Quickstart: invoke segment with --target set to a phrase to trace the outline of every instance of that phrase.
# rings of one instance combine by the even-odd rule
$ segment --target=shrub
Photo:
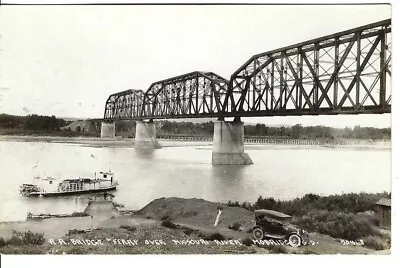
[[[206,240],[211,240],[209,241],[218,240],[225,240],[225,238],[221,233],[217,232],[210,235],[211,236],[206,237]]]
[[[76,234],[80,234],[85,233],[85,230],[74,229],[70,229],[72,230],[69,230],[68,235],[69,236]]]
[[[45,243],[44,234],[42,233],[34,233],[30,231],[24,232],[18,232],[14,230],[13,229],[12,236],[10,239],[7,243],[11,245],[19,246],[26,245],[41,245]]]
[[[161,217],[161,220],[164,221],[169,220],[169,216],[167,215],[165,215]]]
[[[163,220],[165,221],[162,221],[161,225],[168,228],[173,229],[177,229],[178,227],[177,225],[172,222],[168,220]]]
[[[373,236],[369,236],[363,239],[364,245],[367,249],[368,248],[376,250],[381,250],[385,249],[384,245],[379,237]]]
[[[362,216],[351,213],[336,212],[324,210],[313,210],[303,216],[294,219],[294,223],[300,227],[312,232],[315,231],[320,233],[329,235],[335,238],[340,238],[350,240],[356,240],[365,236],[377,234],[377,231],[373,227],[371,221],[370,222],[371,217],[366,215]]]
[[[241,224],[239,222],[235,222],[234,224],[229,226],[228,228],[233,230],[237,230],[235,231],[239,230],[240,226],[241,228]]]
[[[371,220],[370,220],[373,225],[378,227],[379,225],[379,216],[376,212],[371,218]]]
[[[372,211],[376,209],[376,202],[383,197],[391,197],[390,193],[383,192],[383,193],[372,194],[364,193],[351,193],[338,195],[322,196],[314,194],[307,194],[301,198],[297,198],[293,200],[286,201],[276,200],[270,197],[262,197],[261,195],[253,205],[247,202],[241,203],[237,201],[229,201],[223,204],[233,207],[241,207],[249,210],[262,209],[267,209],[276,210],[294,216],[298,216],[303,215],[312,210],[318,210],[339,211],[349,213],[355,213],[367,211]]]
[[[183,226],[181,227],[184,231],[183,230],[184,234],[185,234],[189,236],[196,231],[188,227]]]
[[[249,246],[253,245],[253,243],[252,239],[251,239],[247,237],[248,238],[246,238],[242,241],[242,245],[243,244],[247,246]]]
[[[18,234],[20,234],[20,233],[13,230],[12,232],[13,232],[12,236],[7,242],[7,244],[15,246],[23,246],[22,236]]]
[[[247,202],[239,203],[241,202],[235,201],[229,201],[225,203],[222,204],[232,207],[239,207],[244,208],[248,210],[253,210],[253,205],[251,203]]]
[[[0,237],[0,247],[3,247],[7,244],[5,239],[2,237]]]
[[[120,228],[124,229],[131,232],[135,232],[136,231],[136,227],[127,225],[121,225]]]

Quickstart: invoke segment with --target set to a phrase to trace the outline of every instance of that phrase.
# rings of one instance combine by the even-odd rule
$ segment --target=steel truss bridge
[[[391,61],[392,57],[391,32],[391,20],[389,19],[282,48],[255,55],[233,73],[229,80],[211,72],[193,72],[153,83],[147,91],[137,90],[127,90],[110,95],[105,104],[104,119],[114,120],[119,119],[165,119],[169,118],[232,117],[351,114],[378,114],[391,112]]]

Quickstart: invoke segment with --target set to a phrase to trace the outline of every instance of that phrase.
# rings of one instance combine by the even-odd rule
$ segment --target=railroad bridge
[[[240,117],[358,114],[379,114],[391,112],[391,20],[389,19],[307,41],[293,45],[254,55],[230,76],[229,80],[212,72],[196,71],[152,83],[147,90],[131,89],[110,95],[106,102],[102,127],[102,137],[115,137],[115,120],[136,120],[135,146],[144,147],[158,147],[154,119],[189,118],[218,118],[214,125],[213,150],[212,164],[252,164],[251,158],[244,152],[244,127]],[[235,118],[232,122],[225,121],[226,118]]]

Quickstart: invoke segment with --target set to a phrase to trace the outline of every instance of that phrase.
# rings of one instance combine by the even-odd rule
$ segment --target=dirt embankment
[[[218,226],[223,226],[227,228],[235,223],[239,223],[244,231],[252,227],[254,223],[254,216],[252,212],[242,208],[228,206],[196,198],[188,199],[172,197],[170,198],[160,198],[154,200],[137,212],[137,215],[141,215],[145,217],[149,217],[160,220],[170,220],[174,222],[179,222],[204,226],[212,226],[214,225],[219,209],[221,213]]]

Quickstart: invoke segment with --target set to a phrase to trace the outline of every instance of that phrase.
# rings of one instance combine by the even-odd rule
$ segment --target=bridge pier
[[[153,121],[151,120],[148,122],[140,121],[136,121],[136,125],[135,144],[135,148],[142,149],[159,149],[162,147],[156,139],[156,127]]]
[[[239,119],[235,119],[233,122],[219,121],[214,122],[213,150],[212,153],[212,164],[219,165],[243,165],[254,164],[248,154],[244,152],[244,124]]]
[[[115,138],[115,122],[103,122],[105,121],[101,122],[101,138]]]

